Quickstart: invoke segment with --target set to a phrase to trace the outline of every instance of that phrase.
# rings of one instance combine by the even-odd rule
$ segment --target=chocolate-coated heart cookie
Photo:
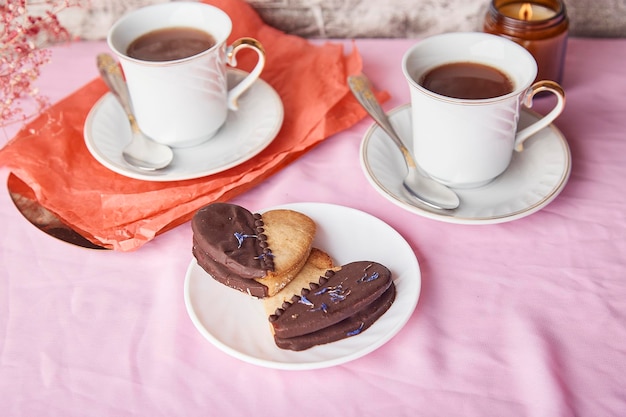
[[[193,253],[201,267],[217,280],[229,286],[258,297],[264,297],[273,295],[282,289],[302,268],[310,252],[316,229],[315,223],[306,215],[290,210],[272,210],[262,214],[253,213],[238,205],[226,203],[214,203],[200,209],[194,216],[191,223],[193,234]]]
[[[386,291],[393,285],[390,271],[385,266],[375,262],[361,261],[344,265],[338,271],[329,270],[324,277],[320,277],[319,284],[314,283],[302,290],[301,294],[293,297],[291,302],[287,302],[273,314],[269,318],[276,337],[282,339],[292,338],[316,332],[334,325],[360,312],[364,312]]]

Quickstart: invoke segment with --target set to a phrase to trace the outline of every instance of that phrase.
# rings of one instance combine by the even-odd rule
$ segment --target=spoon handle
[[[351,90],[359,102],[366,110],[369,114],[390,137],[402,153],[409,168],[415,168],[416,165],[410,152],[399,137],[389,120],[385,112],[381,107],[372,90],[368,79],[363,75],[353,75],[348,77],[348,83]]]
[[[102,53],[97,56],[97,66],[102,78],[109,89],[117,98],[130,120],[132,125],[135,123],[128,89],[120,67],[117,61],[110,55],[105,53]]]

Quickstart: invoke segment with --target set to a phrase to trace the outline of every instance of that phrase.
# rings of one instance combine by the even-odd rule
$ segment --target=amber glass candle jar
[[[492,0],[485,18],[483,30],[488,33],[499,35],[510,39],[526,48],[534,57],[537,62],[538,68],[537,80],[551,80],[560,83],[562,79],[564,61],[567,43],[569,22],[563,0],[534,0],[530,1],[508,0]]]

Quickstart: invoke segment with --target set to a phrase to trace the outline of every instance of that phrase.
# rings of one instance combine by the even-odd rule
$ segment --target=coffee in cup
[[[206,31],[189,27],[170,27],[166,28],[154,30],[140,36],[131,42],[127,49],[126,53],[129,57],[146,61],[171,61],[190,57],[205,51],[213,47],[216,43],[214,37]]]
[[[557,83],[550,81],[539,81],[533,84],[537,71],[537,65],[531,54],[521,46],[505,38],[485,33],[473,32],[469,33],[449,33],[426,38],[409,49],[403,57],[402,68],[410,90],[414,158],[421,169],[435,180],[452,187],[465,188],[477,187],[488,183],[505,171],[509,164],[514,150],[522,151],[525,140],[554,121],[563,110],[565,98],[564,91]],[[517,126],[521,104],[531,108],[534,95],[545,90],[557,97],[556,105],[548,114],[519,132]]]
[[[498,69],[484,64],[473,62],[455,62],[441,65],[430,70],[424,75],[418,78],[421,85],[432,92],[449,97],[463,99],[487,99],[505,95],[511,93],[514,89],[513,83],[508,76]]]
[[[174,147],[189,147],[205,142],[214,136],[227,119],[228,111],[237,111],[237,98],[257,80],[265,65],[265,53],[260,43],[253,38],[240,38],[229,45],[225,44],[232,31],[232,22],[229,16],[219,8],[200,2],[177,1],[142,7],[124,16],[113,25],[108,34],[108,44],[119,59],[125,75],[137,122],[141,130],[156,141]],[[236,53],[245,48],[254,50],[258,56],[257,65],[235,86],[228,90],[226,65],[236,66]]]

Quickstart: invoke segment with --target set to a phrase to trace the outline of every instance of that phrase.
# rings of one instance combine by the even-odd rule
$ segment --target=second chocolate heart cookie
[[[276,343],[281,347],[299,350],[317,344],[321,344],[358,334],[364,330],[389,308],[395,297],[395,289],[390,272],[385,266],[375,262],[359,261],[347,264],[336,270],[328,270],[324,276],[319,278],[319,282],[311,284],[279,308],[268,318],[274,330]],[[353,319],[345,326],[336,326],[349,318]]]

